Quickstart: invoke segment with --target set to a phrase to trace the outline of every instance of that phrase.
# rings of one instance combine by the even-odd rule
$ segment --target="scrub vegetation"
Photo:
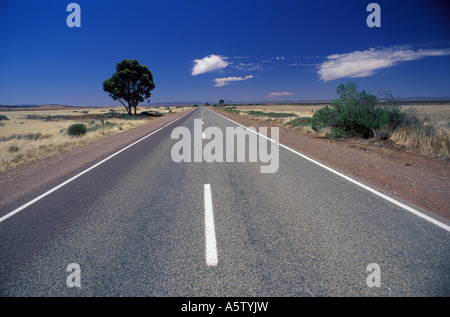
[[[389,90],[385,91],[380,98],[359,90],[355,82],[348,82],[337,87],[338,98],[331,102],[317,103],[225,105],[216,107],[233,113],[279,125],[285,127],[300,130],[330,139],[348,139],[375,140],[381,142],[389,142],[419,151],[421,153],[442,158],[446,160],[450,160],[450,103],[445,101],[421,102],[406,102],[394,97]]]
[[[57,109],[43,110],[39,107],[31,108],[4,108],[0,112],[0,172],[9,170],[30,162],[46,158],[96,141],[102,138],[135,128],[146,124],[156,119],[153,115],[158,116],[185,110],[189,107],[165,107],[141,106],[141,112],[136,116],[129,116],[126,110],[122,107],[88,107],[84,108],[76,107],[61,107]]]

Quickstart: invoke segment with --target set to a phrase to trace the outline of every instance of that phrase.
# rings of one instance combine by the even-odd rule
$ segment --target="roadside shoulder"
[[[110,136],[89,144],[81,146],[75,149],[58,154],[39,161],[34,162],[0,174],[0,207],[4,206],[60,178],[113,153],[158,129],[187,113],[185,110],[168,116],[161,117],[145,125],[117,134]]]
[[[448,162],[441,159],[428,156],[409,150],[398,147],[384,148],[374,145],[362,144],[358,141],[351,140],[347,141],[334,141],[289,128],[279,127],[279,138],[281,143],[308,156],[355,177],[384,191],[412,203],[444,218],[450,219],[450,211],[448,207],[448,193],[450,189]],[[213,109],[218,113],[248,127],[271,127],[270,123],[251,119],[227,112]]]

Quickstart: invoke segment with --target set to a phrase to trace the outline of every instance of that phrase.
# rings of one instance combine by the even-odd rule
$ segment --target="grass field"
[[[241,111],[243,115],[247,115],[247,113],[253,110],[256,111],[262,111],[268,113],[292,113],[296,114],[300,117],[313,117],[314,112],[328,104],[325,103],[321,104],[290,105],[281,104],[279,105],[276,104],[266,105],[236,105],[236,110]],[[406,105],[402,106],[402,110],[407,111],[405,110],[412,109],[422,116],[428,116],[430,120],[437,121],[450,121],[450,103],[442,104],[439,103],[435,104],[426,104]]]
[[[417,117],[421,119],[421,123],[416,125],[405,127],[399,127],[390,135],[390,140],[397,144],[410,148],[416,149],[422,153],[450,160],[450,147],[449,143],[450,135],[450,103],[435,102],[419,104],[417,103],[410,104],[406,103],[401,107],[402,111],[414,111]],[[268,122],[282,126],[286,126],[309,133],[317,133],[311,129],[310,119],[316,111],[325,106],[326,102],[319,104],[299,104],[291,105],[287,104],[245,105],[239,105],[225,106],[224,109],[238,114],[244,116]],[[324,131],[319,135],[326,136],[328,130],[324,129]]]
[[[8,170],[30,162],[45,158],[95,141],[108,136],[135,128],[153,121],[155,117],[137,116],[120,116],[126,114],[125,107],[91,108],[68,107],[63,109],[48,109],[44,110],[31,108],[24,110],[0,111],[0,117],[5,116],[9,119],[0,121],[0,172]],[[138,114],[143,111],[156,111],[166,114],[185,110],[188,107],[138,107]],[[76,123],[83,123],[88,129],[87,135],[79,137],[69,136],[67,132],[68,127]]]
[[[407,147],[415,149],[424,154],[440,157],[447,160],[450,160],[450,104],[436,105],[425,104],[425,105],[404,106],[402,110],[414,110],[423,121],[422,124],[404,127],[400,127],[395,130],[389,139],[396,143]]]
[[[238,110],[242,115],[250,117],[255,117],[251,112],[262,112],[270,115],[264,116],[262,115],[256,116],[260,118],[260,119],[275,120],[279,123],[283,124],[296,118],[295,116],[300,117],[312,117],[314,113],[319,109],[326,105],[324,104],[316,104],[294,105],[280,105],[273,104],[269,105],[240,105],[236,106],[236,110]],[[270,114],[279,114],[277,113],[293,114],[285,117],[275,116],[271,116]]]

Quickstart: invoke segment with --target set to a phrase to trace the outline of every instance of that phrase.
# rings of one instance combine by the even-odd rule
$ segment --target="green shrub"
[[[313,118],[307,117],[301,117],[292,120],[284,124],[287,126],[293,127],[306,126],[311,126]]]
[[[83,124],[72,124],[68,129],[67,131],[68,135],[78,137],[86,134],[87,132],[87,127]]]
[[[337,117],[334,110],[330,108],[329,108],[327,104],[326,106],[320,109],[314,114],[312,119],[311,120],[311,124],[312,128],[316,131],[320,131],[323,128],[336,125],[338,122]]]
[[[364,90],[358,93],[356,83],[349,82],[345,84],[340,84],[337,89],[337,93],[341,96],[333,101],[330,107],[326,106],[320,109],[314,113],[312,121],[312,127],[315,131],[319,131],[323,128],[327,127],[331,127],[331,132],[329,137],[337,138],[347,136],[360,136],[366,138],[374,137],[380,134],[380,131],[392,131],[401,124],[403,118],[398,104],[386,103],[379,103],[374,95],[367,94]]]
[[[349,136],[349,134],[344,128],[340,127],[332,127],[328,135],[328,138],[331,139],[337,139],[347,137]]]
[[[239,109],[238,111],[236,106],[230,106],[222,109],[224,110],[232,113],[238,114],[240,113]]]
[[[297,115],[293,113],[286,113],[282,112],[282,113],[275,112],[271,112],[267,113],[262,111],[260,111],[251,110],[247,112],[247,114],[258,117],[263,116],[261,117],[280,118],[297,117]]]
[[[13,145],[8,148],[8,152],[13,153],[15,153],[19,151],[19,147],[14,145]]]
[[[2,142],[16,139],[19,140],[25,140],[36,141],[42,139],[46,139],[51,137],[51,135],[43,135],[42,133],[38,132],[37,133],[17,134],[10,135],[6,137],[0,137],[0,141],[2,141]]]
[[[90,121],[89,126],[86,132],[93,132],[101,129],[104,130],[110,129],[115,127],[119,125],[120,124],[109,122],[111,121],[105,121],[104,119],[100,119],[100,123],[95,123],[95,121],[94,120]],[[131,118],[135,121],[134,116],[133,117],[129,117]]]

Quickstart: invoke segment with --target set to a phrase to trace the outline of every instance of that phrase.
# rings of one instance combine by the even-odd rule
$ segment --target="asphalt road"
[[[276,173],[261,173],[262,162],[173,162],[170,149],[179,141],[170,138],[174,127],[183,126],[194,132],[194,119],[203,118],[203,127],[235,127],[234,123],[207,109],[199,108],[193,112],[132,146],[8,218],[0,222],[0,296],[267,296],[450,296],[450,232],[282,147],[279,148],[279,167]],[[0,209],[0,218],[77,174],[81,170],[51,184],[30,196]],[[70,263],[78,263],[80,287],[68,287],[68,278],[75,271],[67,270]],[[367,270],[371,263],[378,264],[379,270]],[[367,280],[380,282],[379,287],[370,284]]]

